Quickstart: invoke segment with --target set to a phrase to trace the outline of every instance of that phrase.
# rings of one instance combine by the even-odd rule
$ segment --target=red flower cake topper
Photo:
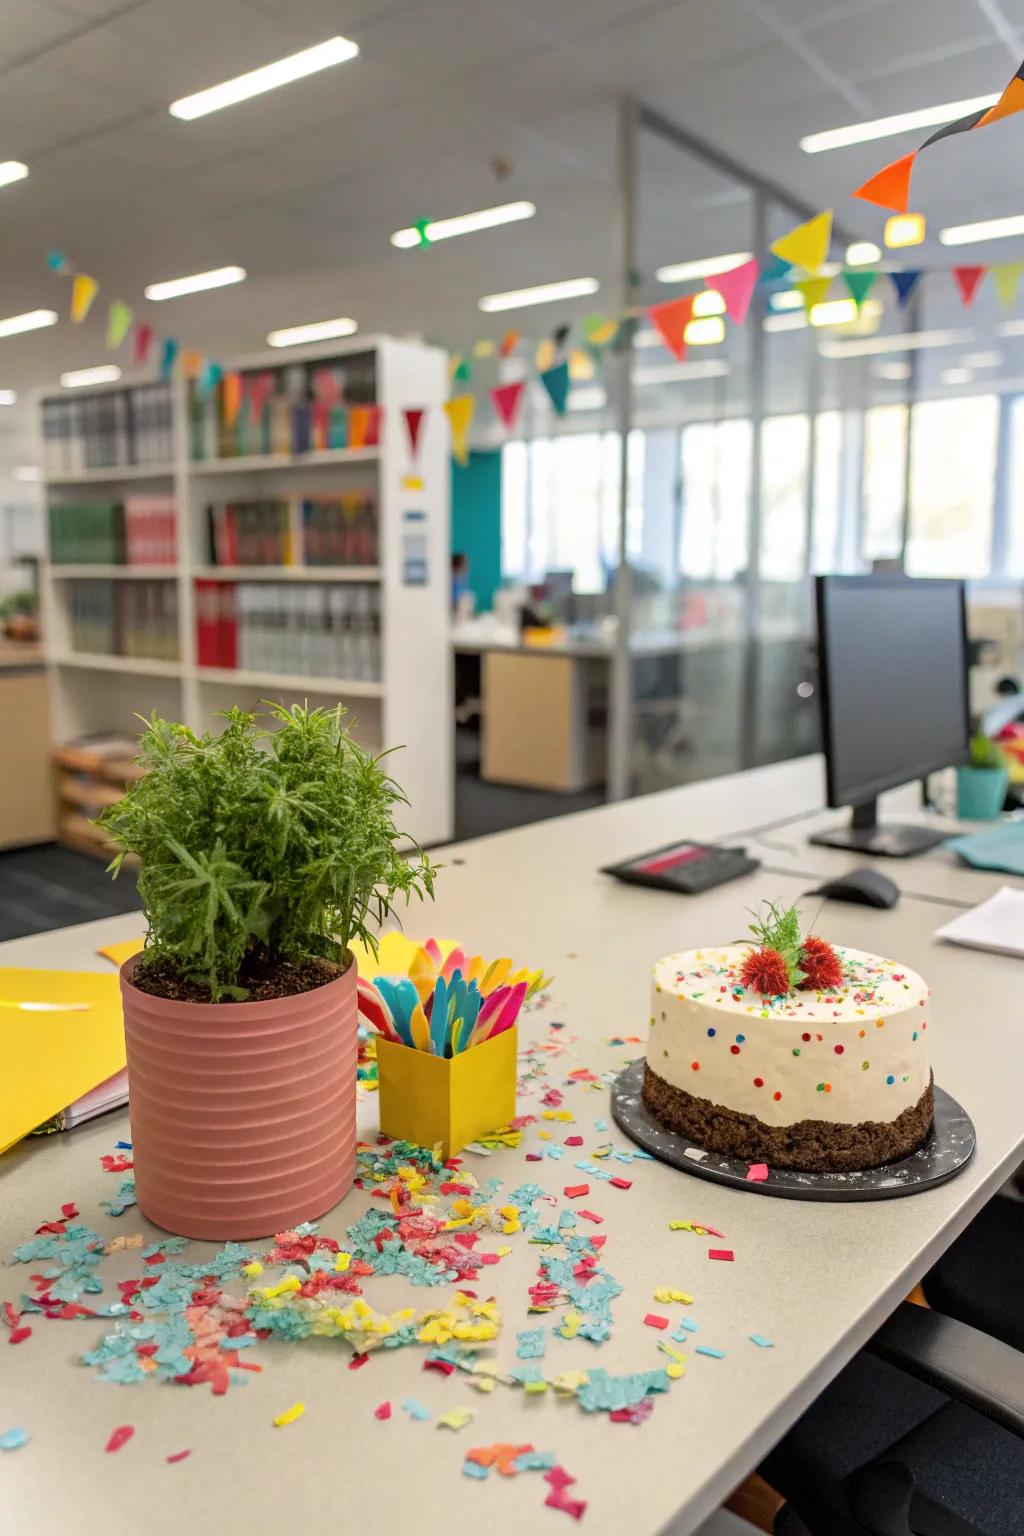
[[[797,990],[828,991],[841,987],[843,982],[842,965],[833,947],[818,936],[801,937],[798,908],[781,909],[775,903],[768,903],[766,918],[756,920],[749,928],[756,941],[741,967],[741,984],[765,997],[784,997]]]

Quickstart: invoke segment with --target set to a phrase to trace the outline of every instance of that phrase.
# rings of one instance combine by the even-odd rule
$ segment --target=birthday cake
[[[928,1139],[934,1114],[927,1030],[929,990],[922,978],[898,962],[800,935],[798,913],[772,908],[766,921],[753,925],[754,942],[690,950],[665,957],[654,966],[649,1036],[643,1091],[644,1103],[659,1121],[707,1151],[804,1171],[851,1171],[879,1166],[906,1157]]]

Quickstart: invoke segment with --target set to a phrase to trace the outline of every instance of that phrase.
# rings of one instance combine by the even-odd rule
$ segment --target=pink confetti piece
[[[117,1452],[131,1439],[135,1432],[133,1425],[124,1425],[116,1428],[111,1434],[105,1446],[105,1452],[110,1453]]]
[[[632,1181],[616,1176],[609,1181],[612,1187],[620,1189],[627,1190],[632,1187]]]
[[[746,1176],[746,1181],[751,1182],[763,1182],[767,1180],[769,1176],[769,1170],[767,1165],[763,1163],[756,1163],[749,1166]]]
[[[392,1410],[390,1401],[384,1401],[377,1406],[374,1410],[374,1417],[379,1421],[385,1421],[391,1418]]]
[[[605,1218],[585,1208],[580,1208],[577,1215],[595,1224],[602,1224]]]
[[[590,1187],[587,1183],[578,1185],[565,1186],[563,1192],[566,1198],[573,1199],[579,1198],[590,1194]]]
[[[644,1318],[644,1325],[661,1330],[668,1329],[670,1320],[666,1317],[651,1313],[647,1313]]]
[[[711,1260],[717,1260],[730,1262],[734,1262],[734,1251],[727,1249],[715,1249],[713,1248],[708,1250],[708,1258]]]
[[[167,1463],[172,1464],[178,1463],[188,1458],[191,1454],[191,1449],[186,1449],[179,1452],[168,1455],[165,1459]]]
[[[584,1144],[584,1139],[582,1136],[574,1135],[566,1138],[565,1143],[566,1146],[579,1147]]]

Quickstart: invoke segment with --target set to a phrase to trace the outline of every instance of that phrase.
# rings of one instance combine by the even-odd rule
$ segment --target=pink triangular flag
[[[499,416],[505,428],[510,431],[514,430],[526,381],[522,380],[490,389],[490,396],[496,412]]]
[[[710,276],[705,279],[707,287],[719,293],[725,302],[727,313],[736,324],[745,323],[754,290],[760,276],[760,262],[755,258],[728,271]]]
[[[405,408],[403,412],[409,443],[410,457],[415,460],[418,454],[419,440],[425,412],[425,408]]]

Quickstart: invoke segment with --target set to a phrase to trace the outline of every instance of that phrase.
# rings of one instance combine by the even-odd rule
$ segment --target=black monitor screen
[[[818,617],[823,719],[830,806],[855,805],[869,800],[882,791],[967,759],[968,728],[964,591],[962,582],[881,577],[819,577],[818,582]]]

